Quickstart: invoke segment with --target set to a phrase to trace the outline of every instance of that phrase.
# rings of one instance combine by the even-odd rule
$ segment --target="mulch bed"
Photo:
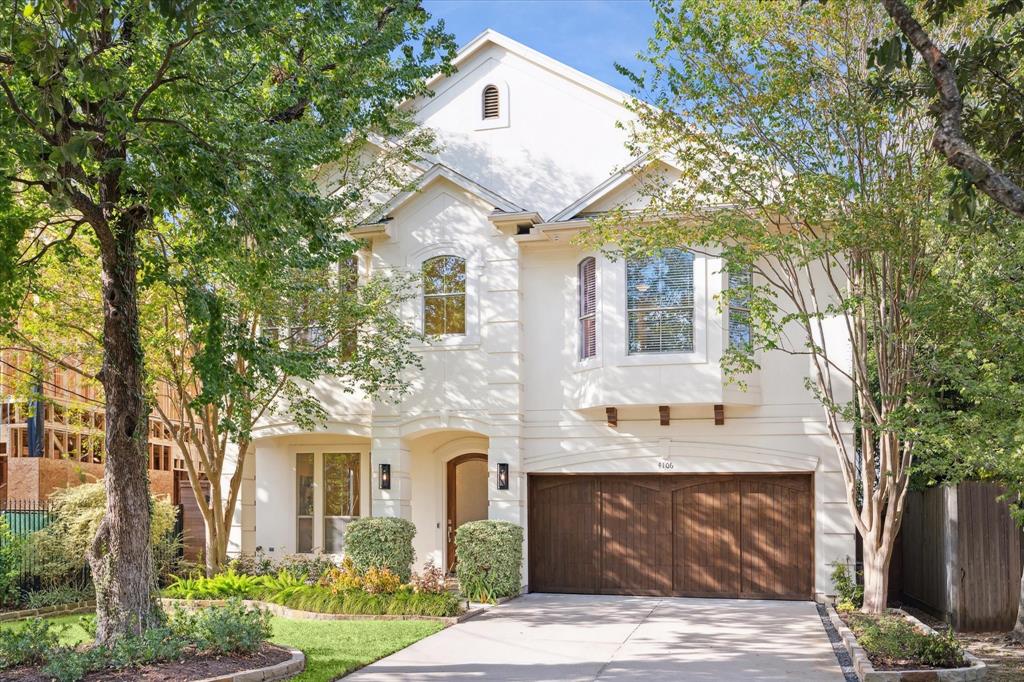
[[[865,652],[876,671],[895,672],[907,670],[920,670],[924,671],[943,670],[947,668],[928,665],[916,660],[899,658],[891,658],[883,656],[875,652],[869,651],[865,648]],[[862,615],[858,612],[850,613],[837,611],[841,620],[856,634],[856,630],[851,621]],[[897,614],[889,613],[891,617]],[[966,650],[966,643],[962,642]],[[930,623],[925,623],[934,628]]]
[[[252,655],[213,656],[209,655],[189,657],[181,661],[163,663],[143,668],[131,668],[118,671],[107,670],[91,673],[83,679],[88,682],[95,682],[112,680],[119,681],[163,682],[185,682],[189,680],[196,680],[266,667],[287,661],[291,656],[290,651],[264,642],[260,651]],[[0,672],[0,679],[15,682],[49,682],[50,679],[41,673],[38,668],[19,668]]]
[[[957,637],[968,651],[985,662],[988,667],[986,680],[990,682],[1019,682],[1024,679],[1024,645],[1013,640],[1008,632],[989,632],[987,633],[957,633]],[[921,610],[904,606],[904,609],[936,630],[945,630],[948,626],[945,622]]]

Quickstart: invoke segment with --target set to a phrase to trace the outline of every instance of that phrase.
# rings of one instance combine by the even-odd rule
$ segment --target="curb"
[[[84,614],[94,611],[96,607],[94,602],[77,602],[69,604],[7,612],[0,614],[0,622],[12,621],[28,617],[55,616]]]
[[[277,604],[255,600],[241,600],[244,604],[258,608],[274,615],[290,619],[336,621],[381,620],[421,620],[439,622],[443,623],[446,627],[483,613],[484,608],[471,609],[457,616],[451,617],[416,615],[399,615],[383,614],[379,615],[365,614],[341,614],[312,612],[293,609]],[[228,604],[228,600],[195,600],[160,598],[161,605],[166,609],[178,606],[188,609],[194,609]]]
[[[853,661],[854,671],[861,682],[897,682],[903,680],[917,682],[972,682],[985,679],[988,671],[985,663],[965,650],[964,657],[969,663],[968,667],[948,669],[931,669],[884,671],[875,670],[866,652],[857,642],[855,636],[842,620],[832,605],[826,604],[828,615]],[[909,614],[901,610],[892,610],[909,620],[913,625],[930,634],[938,634],[935,630]]]
[[[268,682],[290,678],[305,670],[305,656],[302,651],[295,649],[288,649],[292,656],[289,660],[269,666],[257,669],[237,672],[219,676],[204,678],[194,682]]]

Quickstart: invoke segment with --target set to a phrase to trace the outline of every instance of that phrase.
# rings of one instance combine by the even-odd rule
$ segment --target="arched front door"
[[[447,463],[447,550],[446,554],[447,568],[449,572],[454,571],[456,558],[455,543],[455,530],[465,522],[487,519],[488,515],[488,485],[487,454],[471,453],[455,457]]]

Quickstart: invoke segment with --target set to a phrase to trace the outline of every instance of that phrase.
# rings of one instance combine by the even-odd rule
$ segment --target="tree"
[[[268,269],[292,249],[327,258],[344,252],[344,229],[332,220],[359,197],[321,195],[310,169],[330,161],[352,158],[352,149],[373,130],[387,137],[404,132],[409,121],[398,105],[423,91],[425,79],[443,65],[453,48],[450,37],[414,2],[167,2],[137,2],[33,0],[0,8],[0,102],[0,160],[4,162],[3,231],[0,263],[7,319],[15,317],[43,256],[92,244],[98,250],[103,308],[103,360],[99,375],[105,393],[107,510],[89,554],[97,592],[97,640],[102,643],[146,629],[157,616],[149,558],[149,502],[145,451],[147,414],[138,293],[152,282],[181,278],[166,262],[165,226],[189,224],[191,241],[176,245],[184,262],[229,258],[244,247],[259,255]]]
[[[939,46],[902,0],[880,0],[899,30],[904,41],[895,36],[879,43],[885,47],[878,54],[880,63],[889,69],[912,49],[919,54],[932,80],[929,94],[936,99],[932,110],[937,120],[932,145],[948,159],[949,164],[962,172],[967,185],[979,188],[993,200],[1019,217],[1024,217],[1024,193],[1019,178],[1024,165],[1024,120],[1021,115],[1024,98],[1024,75],[1020,67],[1024,51],[1024,39],[1021,31],[1024,6],[1021,2],[997,0],[990,3],[985,17],[977,17],[977,21],[989,24],[978,37],[963,42],[952,60]],[[940,24],[964,4],[964,0],[937,0],[928,4],[932,20]],[[965,103],[960,84],[966,87],[976,112],[971,118],[967,133],[964,124]],[[1016,171],[999,169],[979,153],[971,137],[994,157]],[[905,62],[909,67],[913,59],[906,58]]]
[[[891,106],[868,87],[868,51],[887,26],[882,10],[865,3],[753,3],[740,0],[688,0],[679,4],[657,0],[654,34],[646,54],[647,74],[632,74],[639,95],[654,104],[634,103],[639,123],[633,130],[633,151],[671,160],[681,172],[641,174],[641,192],[650,203],[639,213],[620,210],[598,221],[586,240],[628,255],[683,245],[724,257],[730,275],[752,271],[753,282],[729,288],[724,301],[744,299],[753,324],[751,343],[730,347],[722,364],[737,382],[771,351],[807,356],[812,371],[807,385],[820,402],[846,486],[847,504],[864,549],[865,611],[878,613],[886,608],[888,569],[903,513],[915,443],[908,430],[914,387],[914,356],[919,332],[908,312],[920,297],[944,238],[939,228],[946,216],[942,165],[927,149],[929,121],[911,109]],[[844,342],[832,344],[837,331]]]

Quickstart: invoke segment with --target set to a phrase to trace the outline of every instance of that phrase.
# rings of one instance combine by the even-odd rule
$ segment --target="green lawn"
[[[306,654],[306,668],[304,673],[293,679],[300,682],[328,682],[403,648],[442,629],[442,623],[431,621],[371,621],[327,621],[286,619],[274,616],[273,621],[273,635],[271,639],[276,644],[298,648]],[[79,624],[82,616],[62,616],[48,619],[59,626],[66,626],[60,637],[65,644],[75,644],[88,640],[88,634]],[[16,627],[18,622],[0,623],[0,631]]]

